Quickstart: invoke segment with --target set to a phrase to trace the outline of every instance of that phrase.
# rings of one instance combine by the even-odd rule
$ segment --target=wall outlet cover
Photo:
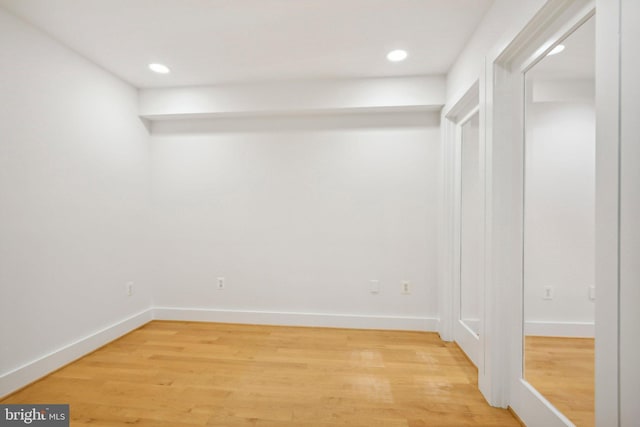
[[[410,282],[405,280],[406,281],[402,281],[401,286],[401,290],[402,294],[410,294],[411,292],[411,286]]]
[[[380,292],[380,284],[379,280],[376,280],[374,279],[369,281],[369,292],[372,294],[379,294]]]

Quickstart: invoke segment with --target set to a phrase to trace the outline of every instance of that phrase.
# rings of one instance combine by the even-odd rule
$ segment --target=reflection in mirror
[[[594,425],[594,338],[595,242],[595,18],[592,17],[561,43],[566,47],[561,52],[547,56],[526,73],[524,224],[524,378],[553,405],[578,427]]]
[[[461,202],[460,211],[461,215],[460,234],[461,241],[460,276],[460,319],[477,337],[479,334],[479,296],[480,274],[482,231],[481,217],[479,213],[483,210],[480,174],[479,139],[479,112],[476,111],[461,127]]]

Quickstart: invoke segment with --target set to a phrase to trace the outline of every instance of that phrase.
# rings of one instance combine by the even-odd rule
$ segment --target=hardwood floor
[[[123,426],[133,424],[143,426],[319,426],[407,427],[516,426],[520,425],[509,412],[488,406],[476,386],[477,372],[454,343],[443,343],[435,333],[284,327],[154,321],[8,397],[1,403],[70,403],[71,425]]]
[[[525,347],[525,376],[528,382],[536,388],[551,403],[574,423],[579,427],[593,427],[595,423],[594,409],[595,405],[594,382],[594,340],[582,338],[567,338],[527,336]]]

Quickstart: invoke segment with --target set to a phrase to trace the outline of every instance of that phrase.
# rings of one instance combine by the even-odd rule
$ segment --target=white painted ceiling
[[[222,83],[294,79],[333,78],[442,74],[447,73],[493,0],[0,0],[0,5],[39,28],[84,56],[139,88],[218,84]],[[409,59],[400,63],[389,63],[385,57],[387,51],[400,48],[409,51]],[[147,63],[162,62],[173,70],[170,75],[156,75],[147,70]]]

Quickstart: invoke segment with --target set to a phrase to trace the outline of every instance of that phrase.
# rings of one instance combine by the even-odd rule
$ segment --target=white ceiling
[[[76,51],[139,88],[217,84],[222,83],[292,79],[392,76],[446,73],[481,20],[493,0],[0,0],[0,5],[33,24]],[[387,51],[398,48],[407,49],[410,58],[401,63],[389,63],[385,57]],[[155,75],[146,68],[150,62],[164,63],[173,70],[169,75]]]

